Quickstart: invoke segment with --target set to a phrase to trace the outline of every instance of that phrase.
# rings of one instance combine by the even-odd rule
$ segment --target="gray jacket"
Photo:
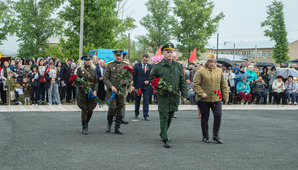
[[[264,85],[263,82],[259,81],[255,81],[253,84],[253,92],[257,92],[256,91],[260,92],[264,91],[264,90],[267,85],[266,82]]]
[[[291,92],[296,92],[297,87],[297,83],[293,81],[291,82],[287,82],[285,85],[285,91],[290,93]]]

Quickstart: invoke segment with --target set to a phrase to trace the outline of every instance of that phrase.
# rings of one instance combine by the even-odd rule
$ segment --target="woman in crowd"
[[[29,73],[31,89],[31,97],[32,105],[37,105],[39,100],[40,94],[39,95],[40,81],[40,73],[38,71],[38,66],[35,64],[34,63],[31,67],[31,72]]]
[[[276,80],[274,81],[272,85],[273,93],[272,95],[274,96],[274,100],[276,104],[280,104],[280,99],[282,99],[282,103],[284,104],[288,103],[286,101],[286,96],[284,90],[285,92],[285,85],[282,79],[284,78],[280,75],[278,75]]]
[[[256,104],[262,104],[261,98],[263,97],[264,101],[263,104],[267,104],[267,93],[265,92],[265,88],[267,85],[264,80],[263,80],[261,75],[259,75],[257,80],[253,83],[253,93],[255,97],[256,95],[257,99]]]
[[[271,72],[270,72],[268,77],[269,83],[268,82],[269,97],[269,104],[273,103],[272,102],[272,96],[273,90],[272,89],[272,85],[275,80],[275,71],[276,71],[275,67],[273,67],[271,68]]]
[[[39,90],[41,97],[39,103],[41,103],[43,106],[45,103],[46,87],[46,78],[45,80],[46,69],[44,61],[45,60],[41,57],[37,59],[39,74],[40,72],[40,92]],[[42,72],[41,67],[44,67],[44,69]]]
[[[2,91],[1,92],[1,98],[4,105],[8,104],[7,103],[6,98],[6,94],[7,88],[5,87],[6,83],[6,79],[8,78],[8,73],[10,70],[9,64],[8,61],[5,61],[1,70],[1,85],[0,87]]]
[[[297,93],[296,92],[297,87],[297,83],[293,81],[293,77],[291,74],[288,78],[288,80],[285,85],[285,91],[288,99],[288,103],[291,105],[292,104],[297,105],[296,98]],[[293,101],[292,103],[291,96],[293,100]]]
[[[237,90],[238,97],[241,102],[242,106],[244,104],[244,100],[248,103],[246,103],[247,105],[250,100],[251,102],[252,96],[250,93],[250,87],[248,81],[247,83],[247,78],[243,77],[240,79],[242,80],[237,83],[236,91]]]

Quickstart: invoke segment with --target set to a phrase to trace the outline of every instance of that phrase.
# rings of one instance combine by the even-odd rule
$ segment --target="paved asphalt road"
[[[1,152],[0,169],[126,169],[242,169],[298,169],[298,115],[297,111],[225,111],[223,113],[222,127],[219,135],[226,143],[222,145],[202,143],[200,124],[196,111],[180,111],[176,114],[178,118],[174,119],[168,135],[172,138],[172,147],[168,149],[164,148],[158,135],[159,131],[159,125],[158,112],[154,111],[150,113],[150,121],[146,123],[143,119],[133,120],[133,112],[126,113],[130,124],[121,127],[125,135],[105,134],[106,119],[102,119],[103,113],[95,113],[89,125],[89,134],[85,136],[81,134],[80,112],[34,112],[0,113],[0,146]]]

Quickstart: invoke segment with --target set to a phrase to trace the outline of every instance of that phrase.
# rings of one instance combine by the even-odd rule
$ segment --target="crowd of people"
[[[45,58],[39,57],[38,59],[32,58],[27,59],[15,58],[0,63],[1,74],[0,79],[1,83],[0,90],[2,103],[5,105],[9,104],[38,105],[42,105],[46,104],[51,105],[61,105],[63,102],[72,103],[76,102],[77,87],[72,84],[69,80],[72,74],[76,74],[76,70],[80,63],[79,61],[75,62],[70,58],[63,62],[55,57],[48,56]],[[255,62],[243,62],[240,64],[234,64],[233,67],[225,67],[225,65],[217,63],[217,67],[221,68],[223,72],[229,88],[229,100],[222,103],[230,104],[290,104],[297,105],[297,96],[298,90],[297,77],[290,76],[284,77],[274,74],[278,68],[274,67],[255,67]],[[193,83],[196,72],[203,67],[203,63],[191,63],[185,68],[181,62],[185,76],[187,87],[187,104],[197,104],[195,97],[196,94],[193,88]],[[100,99],[104,101],[106,96],[106,88],[103,81],[103,76],[106,65],[105,60],[93,56],[92,61],[97,68],[98,82],[98,95]],[[125,102],[140,102],[137,96],[135,89],[130,88]],[[156,93],[153,93],[153,89],[149,88],[148,92],[149,100],[150,104],[158,102]],[[177,61],[177,56],[174,52],[172,60]],[[133,68],[138,61],[135,61],[129,65]],[[293,64],[291,68],[298,70],[296,64]],[[285,64],[281,63],[281,68],[286,68]],[[129,63],[129,60],[122,58],[125,62]],[[159,62],[155,62],[151,65],[155,66]],[[249,78],[240,75],[249,75]],[[238,79],[235,77],[242,77]]]
[[[297,105],[297,101],[298,85],[297,78],[290,75],[286,77],[276,74],[277,67],[273,67],[269,68],[265,66],[263,67],[256,67],[254,62],[243,62],[240,64],[234,64],[233,67],[227,67],[224,65],[217,63],[217,67],[221,68],[222,70],[229,88],[229,100],[222,102],[229,104],[292,104]],[[190,63],[188,67],[184,67],[185,77],[187,81],[188,87],[188,98],[192,104],[195,104],[193,88],[192,84],[193,78],[195,74],[199,68],[203,67],[203,64],[197,63],[198,64]],[[298,71],[296,63],[290,67]],[[280,68],[287,68],[283,62]]]

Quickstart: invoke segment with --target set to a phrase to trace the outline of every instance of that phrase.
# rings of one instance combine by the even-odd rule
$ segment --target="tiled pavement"
[[[59,105],[61,106],[55,105],[25,105],[13,105],[9,106],[0,106],[0,112],[58,112],[71,112],[80,111],[80,110],[77,105]],[[286,110],[297,110],[298,112],[298,105],[294,106],[295,105],[223,105],[223,110],[281,110],[279,111]],[[182,111],[185,110],[197,110],[197,106],[195,105],[180,105],[178,109]],[[106,106],[101,107],[103,108],[96,107],[95,111],[107,111],[108,107]],[[134,105],[126,105],[126,110],[129,111],[133,111],[134,109]],[[150,105],[148,110],[157,110],[157,105]],[[140,108],[141,108],[142,111],[142,105]]]

